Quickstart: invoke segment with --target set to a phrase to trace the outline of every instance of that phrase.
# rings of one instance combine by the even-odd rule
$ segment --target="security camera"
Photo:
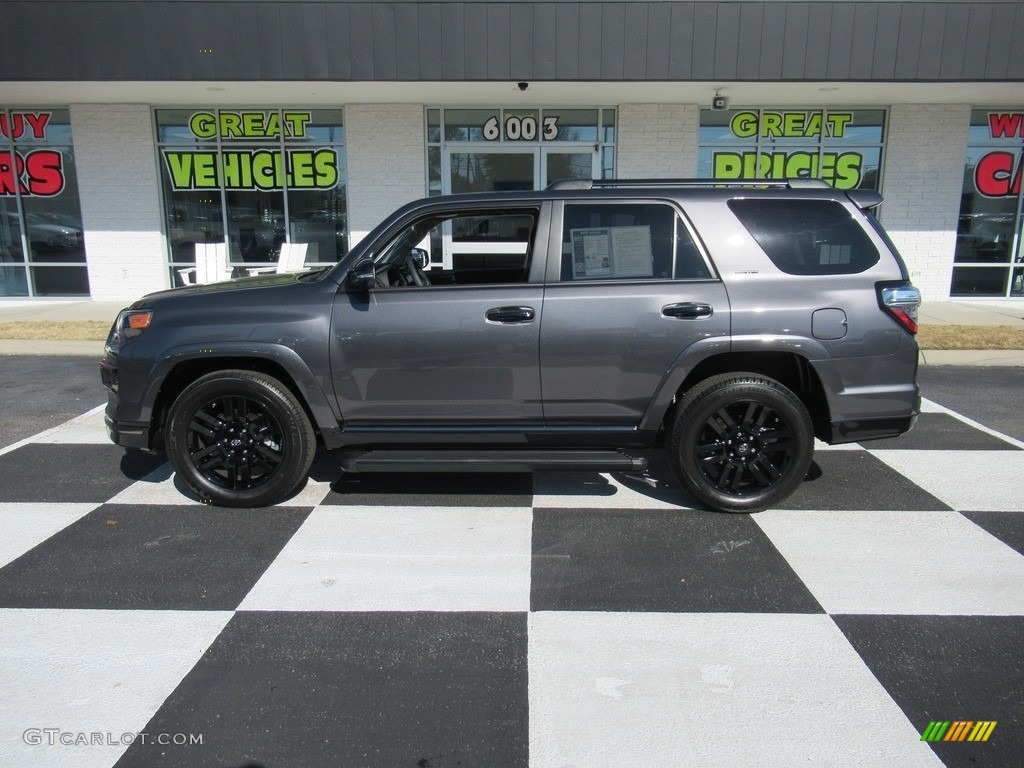
[[[525,92],[528,88],[530,83],[526,82],[519,82],[518,85],[518,89]]]
[[[729,105],[729,101],[728,97],[715,94],[712,100],[712,110],[727,110]]]

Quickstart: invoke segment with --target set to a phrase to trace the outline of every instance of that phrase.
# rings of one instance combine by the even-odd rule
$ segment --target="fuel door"
[[[817,309],[812,316],[812,333],[815,338],[821,340],[838,340],[844,338],[847,333],[848,322],[846,314],[843,310],[836,308]]]

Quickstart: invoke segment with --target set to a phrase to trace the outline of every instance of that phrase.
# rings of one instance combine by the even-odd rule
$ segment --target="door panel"
[[[365,296],[338,294],[332,319],[331,353],[335,392],[346,424],[497,424],[513,422],[541,422],[540,380],[537,354],[542,303],[542,287],[527,285],[407,288],[374,291]]]
[[[545,416],[547,425],[570,424],[636,425],[672,363],[685,348],[701,339],[729,334],[729,311],[724,287],[719,281],[700,282],[559,284],[549,286],[545,295],[544,324],[541,339],[541,370],[545,403]],[[664,308],[687,303],[701,306],[701,310],[690,313],[663,312]],[[703,304],[711,308],[710,317],[703,311]]]

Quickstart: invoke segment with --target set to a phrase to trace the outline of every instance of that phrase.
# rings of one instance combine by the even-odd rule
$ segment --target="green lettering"
[[[838,154],[835,162],[836,172],[834,186],[844,190],[857,188],[861,183],[863,163],[863,158],[861,154],[853,152]]]
[[[313,165],[314,156],[313,152],[307,151],[291,151],[288,155],[291,168],[290,181],[290,186],[298,188],[312,188],[316,186]]]
[[[815,137],[821,135],[822,117],[822,112],[814,112],[809,114],[805,130],[807,136]]]
[[[216,123],[213,114],[208,112],[198,112],[191,117],[189,125],[191,131],[197,138],[206,139],[214,138],[216,135]]]
[[[338,162],[338,158],[335,150],[329,149],[323,149],[315,152],[314,163],[317,177],[315,186],[320,189],[330,189],[337,185],[339,179]]]
[[[853,121],[853,117],[852,113],[830,113],[828,117],[829,129],[829,135],[833,137],[840,138],[844,136],[846,125]]]
[[[311,113],[307,112],[285,112],[284,118],[289,127],[288,133],[289,137],[298,138],[305,136],[305,125],[311,121]]]
[[[789,137],[798,137],[804,135],[804,121],[806,117],[806,113],[794,112],[789,112],[784,114],[783,118],[784,124],[784,136]]]
[[[730,123],[730,129],[734,136],[738,138],[750,138],[755,136],[757,132],[757,125],[758,121],[756,112],[747,111],[749,112],[739,112],[734,115]]]
[[[238,138],[242,135],[241,130],[241,121],[240,117],[237,113],[223,112],[220,115],[220,134],[222,138]]]
[[[280,120],[279,115],[276,111],[265,114],[266,120],[265,132],[266,136],[277,138],[280,134]]]
[[[723,180],[742,179],[742,157],[740,153],[726,152],[716,152],[713,157],[713,178]]]
[[[212,153],[195,153],[193,157],[195,180],[195,188],[215,188],[219,187],[217,169],[217,154]]]
[[[761,136],[768,138],[777,138],[782,136],[782,115],[778,113],[768,112],[762,115]]]
[[[263,113],[255,112],[247,112],[241,114],[241,118],[243,127],[243,135],[247,137],[262,137],[267,135],[263,123]]]
[[[174,190],[187,190],[193,188],[193,166],[191,153],[185,153],[164,151],[164,155],[171,181],[171,185]]]

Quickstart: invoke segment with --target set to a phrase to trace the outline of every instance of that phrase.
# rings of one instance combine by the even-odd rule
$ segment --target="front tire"
[[[669,445],[669,462],[679,482],[703,503],[716,510],[728,512],[755,512],[776,504],[791,494],[806,476],[813,456],[813,428],[810,416],[800,399],[787,388],[772,379],[751,373],[733,373],[712,377],[695,386],[679,401],[671,429]]]
[[[166,434],[167,453],[179,477],[205,502],[226,507],[254,507],[272,505],[286,498],[307,476],[315,454],[316,440],[309,419],[295,396],[278,380],[265,374],[242,370],[224,370],[203,376],[184,389],[171,406]]]

